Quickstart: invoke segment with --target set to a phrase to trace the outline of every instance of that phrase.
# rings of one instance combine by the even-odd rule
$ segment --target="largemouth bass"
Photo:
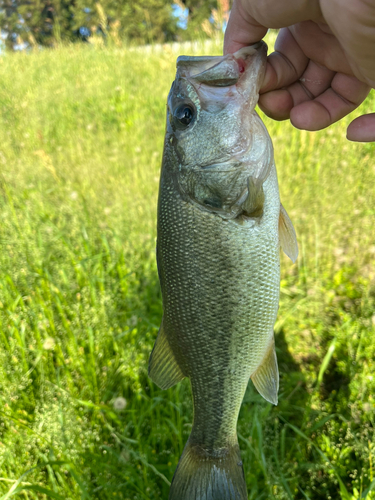
[[[158,205],[157,260],[163,300],[164,316],[149,362],[149,376],[160,388],[167,389],[186,377],[190,377],[194,410],[192,430],[173,478],[169,500],[247,500],[247,492],[236,432],[238,415],[245,391],[250,377],[261,395],[269,402],[277,404],[279,377],[274,342],[273,328],[278,310],[280,277],[279,246],[295,261],[298,251],[294,228],[280,202],[272,144],[266,128],[254,110],[265,69],[267,46],[262,42],[223,57],[178,57],[177,74],[168,97],[166,133]]]

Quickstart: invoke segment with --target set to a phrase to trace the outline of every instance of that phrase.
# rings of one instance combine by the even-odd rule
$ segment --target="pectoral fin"
[[[263,213],[264,199],[263,182],[258,179],[254,179],[253,177],[248,177],[248,195],[244,202],[243,202],[241,206],[243,210],[243,214],[248,217],[260,217]]]
[[[256,388],[263,398],[276,406],[278,402],[279,376],[274,339],[272,336],[272,340],[262,363],[251,377],[252,380]]]
[[[175,356],[169,344],[162,322],[155,344],[150,357],[149,363],[148,374],[155,384],[162,389],[168,389],[183,379],[185,376],[179,366]]]
[[[279,226],[279,238],[281,247],[286,255],[291,259],[294,264],[298,256],[298,246],[296,237],[296,233],[292,223],[287,213],[282,204],[280,205]]]

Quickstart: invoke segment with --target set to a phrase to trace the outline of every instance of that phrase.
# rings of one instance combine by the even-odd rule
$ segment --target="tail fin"
[[[213,454],[209,454],[200,447],[189,443],[188,441],[181,457],[173,478],[169,495],[169,500],[248,500],[247,491],[241,459],[238,444],[229,448]]]

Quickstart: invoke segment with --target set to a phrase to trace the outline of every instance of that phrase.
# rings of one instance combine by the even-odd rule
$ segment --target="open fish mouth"
[[[258,58],[259,64],[264,65],[266,60],[267,46],[265,42],[262,41],[247,47],[241,49],[235,53],[224,56],[203,56],[199,57],[181,56],[177,59],[177,73],[180,77],[191,79],[209,86],[224,87],[235,85],[241,76],[253,62],[254,56]]]
[[[262,41],[250,46],[242,48],[234,54],[229,54],[225,56],[180,56],[177,60],[177,68],[176,77],[169,96],[168,103],[170,110],[175,110],[177,101],[180,105],[185,101],[192,100],[198,112],[202,109],[216,113],[224,109],[229,103],[241,100],[246,104],[247,112],[254,109],[258,101],[259,89],[262,83],[266,67],[267,45]],[[196,98],[192,97],[195,93]]]
[[[233,54],[229,54],[224,56],[187,56],[183,55],[178,57],[176,65],[176,80],[182,78],[209,86],[216,87],[226,87],[235,85],[244,74],[250,73],[258,80],[263,78],[266,62],[268,46],[263,40],[255,44],[242,48]],[[259,70],[263,67],[263,71]],[[251,68],[251,71],[247,71]]]

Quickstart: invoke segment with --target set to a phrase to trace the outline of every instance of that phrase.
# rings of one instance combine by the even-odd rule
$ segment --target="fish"
[[[168,96],[165,139],[159,190],[157,228],[157,263],[163,303],[163,318],[149,361],[149,378],[162,389],[168,389],[186,377],[190,379],[193,403],[193,418],[192,429],[173,477],[168,500],[243,500],[248,498],[236,429],[241,404],[250,378],[260,395],[275,406],[278,400],[279,377],[273,329],[278,309],[280,281],[280,246],[293,262],[297,259],[298,249],[295,230],[280,200],[272,143],[265,126],[255,110],[266,66],[267,46],[263,41],[226,56],[178,57],[176,76]]]

